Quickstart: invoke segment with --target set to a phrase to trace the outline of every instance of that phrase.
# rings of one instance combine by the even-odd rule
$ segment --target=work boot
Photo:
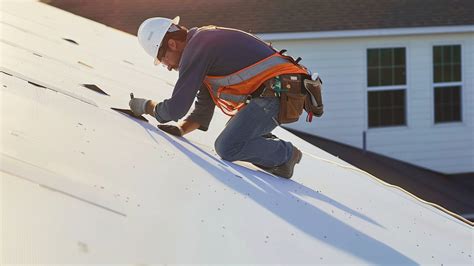
[[[266,167],[255,164],[253,164],[257,166],[264,170],[273,174],[284,178],[289,179],[292,177],[295,165],[300,162],[302,157],[302,153],[300,150],[293,146],[292,156],[291,156],[290,160],[283,164],[275,167]]]
[[[271,169],[270,170],[271,173],[281,177],[289,179],[292,177],[294,170],[295,165],[299,163],[300,162],[302,157],[302,153],[300,150],[293,146],[293,149],[291,158],[285,163],[279,166],[277,166]]]

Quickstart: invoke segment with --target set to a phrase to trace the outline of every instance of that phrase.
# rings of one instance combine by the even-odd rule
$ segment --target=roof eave
[[[411,35],[441,34],[452,33],[474,33],[474,25],[457,25],[455,26],[420,27],[392,28],[369,29],[359,30],[343,30],[331,31],[309,32],[297,32],[275,33],[258,33],[257,36],[266,41],[293,40],[318,39],[341,38],[370,37],[390,36]]]

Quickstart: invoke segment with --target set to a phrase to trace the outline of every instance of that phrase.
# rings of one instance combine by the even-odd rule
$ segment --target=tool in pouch
[[[281,93],[283,92],[287,92],[289,90],[282,88],[282,86],[280,76],[276,76],[274,79],[274,85],[273,83],[272,88],[276,97],[281,97]]]
[[[321,92],[322,86],[322,81],[320,78],[318,73],[314,73],[311,77],[311,79],[304,79],[304,86],[308,93],[308,97],[305,99],[304,108],[308,114],[306,120],[308,122],[312,122],[313,115],[320,117],[323,115],[324,111],[323,109],[324,105],[323,105]]]

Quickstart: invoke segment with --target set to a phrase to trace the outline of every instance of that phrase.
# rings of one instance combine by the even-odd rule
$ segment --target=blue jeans
[[[261,136],[271,132],[277,125],[276,118],[278,114],[280,105],[278,97],[263,97],[253,99],[229,121],[225,128],[218,137],[215,142],[215,149],[218,155],[223,159],[229,161],[246,161],[258,165],[266,167],[274,167],[285,163],[291,158],[293,147],[291,143],[278,139],[268,139]]]

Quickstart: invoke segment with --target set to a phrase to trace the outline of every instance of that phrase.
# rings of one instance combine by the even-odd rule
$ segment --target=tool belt
[[[306,121],[311,122],[314,115],[320,117],[323,113],[323,107],[321,94],[322,82],[319,77],[315,78],[313,81],[309,75],[295,74],[287,74],[275,77],[266,81],[254,92],[250,95],[249,99],[259,97],[280,97],[280,108],[277,120],[281,124],[296,122],[302,114],[303,108],[308,114]]]

